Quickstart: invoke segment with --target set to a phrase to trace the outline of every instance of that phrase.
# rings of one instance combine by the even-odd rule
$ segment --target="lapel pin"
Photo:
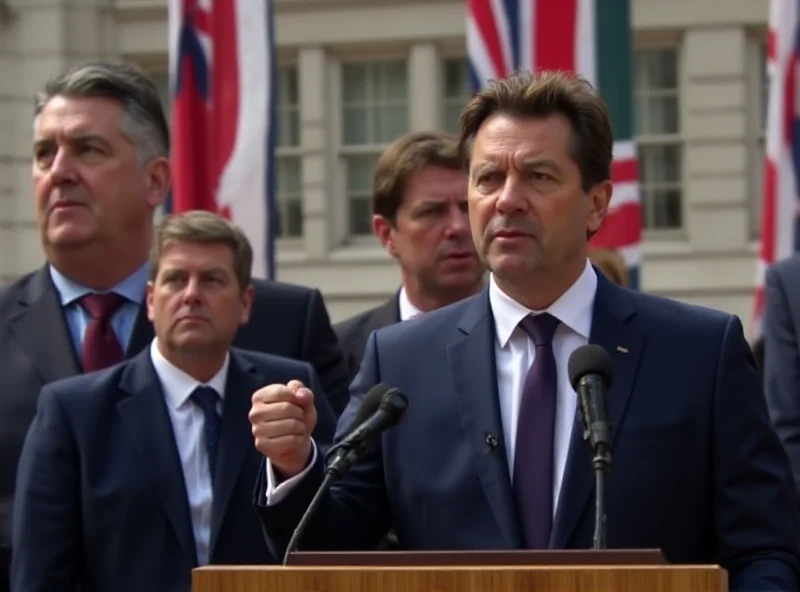
[[[630,351],[626,348],[618,345],[616,349],[619,352],[627,354]]]
[[[496,435],[492,433],[488,432],[485,435],[485,442],[490,451],[494,451],[498,445],[498,440]]]

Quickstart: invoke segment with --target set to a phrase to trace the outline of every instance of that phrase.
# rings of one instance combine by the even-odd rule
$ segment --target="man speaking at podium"
[[[594,515],[591,451],[583,441],[575,394],[568,381],[567,362],[572,352],[589,342],[603,347],[612,358],[613,380],[607,398],[611,426],[614,472],[605,479],[608,548],[659,548],[671,563],[719,564],[729,571],[731,590],[797,590],[800,586],[800,531],[795,490],[788,459],[770,423],[752,355],[737,317],[614,286],[587,263],[588,239],[601,227],[611,199],[612,133],[605,104],[583,79],[545,72],[535,77],[523,73],[491,84],[472,99],[462,114],[462,150],[469,173],[469,215],[475,247],[492,273],[488,288],[474,297],[370,335],[359,374],[350,389],[354,397],[339,424],[339,439],[351,424],[364,393],[378,382],[402,390],[410,399],[403,423],[387,432],[321,500],[299,544],[299,550],[365,550],[373,548],[389,525],[395,528],[401,548],[421,550],[549,548],[591,549]],[[295,384],[267,386],[255,393],[250,415],[256,446],[266,458],[256,489],[257,507],[273,552],[281,553],[323,479],[324,466],[305,419],[312,400],[309,390]]]

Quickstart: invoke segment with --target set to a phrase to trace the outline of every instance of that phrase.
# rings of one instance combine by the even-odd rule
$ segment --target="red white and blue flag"
[[[764,176],[760,254],[757,266],[756,289],[754,308],[754,339],[761,337],[764,306],[764,281],[766,269],[772,264],[794,254],[798,249],[798,207],[800,203],[798,176],[800,172],[800,117],[797,110],[800,100],[798,71],[800,51],[800,0],[771,0],[767,49],[767,65],[769,80]]]
[[[633,113],[632,48],[629,0],[468,0],[467,42],[473,90],[481,89],[489,80],[506,77],[519,69],[530,71],[557,70],[579,73],[595,86],[609,106],[615,137],[612,177],[614,190],[609,212],[601,229],[592,240],[592,247],[616,248],[628,263],[632,287],[638,287],[641,258],[642,216],[638,177],[637,153],[633,131]]]
[[[253,276],[265,278],[274,278],[274,206],[275,90],[275,50],[272,0],[169,0],[169,36],[170,84],[172,101],[173,179],[171,210],[176,213],[199,209],[217,212],[232,220],[244,230],[252,244],[254,253]]]

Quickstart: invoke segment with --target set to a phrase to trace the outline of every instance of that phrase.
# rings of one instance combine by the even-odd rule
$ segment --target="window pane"
[[[342,79],[343,101],[347,103],[367,101],[367,66],[363,64],[345,64],[342,68]]]
[[[641,89],[653,90],[664,89],[676,89],[678,85],[677,60],[677,52],[672,48],[643,50],[636,52],[636,88]]]
[[[680,188],[666,188],[664,189],[655,189],[649,192],[649,198],[645,206],[649,211],[650,223],[649,227],[655,229],[669,229],[680,228],[682,224],[681,199]]]
[[[652,145],[640,147],[640,162],[644,183],[650,185],[669,183],[680,183],[681,179],[680,146],[674,145]]]
[[[343,82],[342,143],[347,146],[384,144],[392,141],[408,130],[408,90],[406,64],[403,60],[390,62],[373,62],[358,64],[347,64],[343,66]]]
[[[302,181],[300,158],[296,157],[285,157],[278,156],[276,163],[276,187],[278,195],[297,194],[301,193]]]
[[[445,87],[444,126],[446,130],[452,133],[458,133],[458,121],[462,110],[471,96],[468,60],[464,59],[454,59],[445,61]]]
[[[277,125],[277,147],[296,147],[300,145],[299,113],[297,109],[283,108],[279,106],[277,114],[278,118]]]
[[[359,236],[370,235],[372,231],[371,224],[371,204],[369,198],[360,197],[356,198],[351,198],[349,204],[349,214],[350,234],[353,236]]]
[[[678,61],[678,54],[675,48],[654,48],[635,52],[635,128],[637,139],[644,228],[655,229],[673,229],[682,227],[682,150]]]
[[[347,181],[347,190],[349,213],[349,227],[351,235],[371,235],[371,199],[373,170],[378,158],[378,154],[369,154],[367,155],[353,155],[345,158]]]
[[[682,203],[681,148],[678,143],[668,145],[639,145],[639,154],[643,215],[645,227],[652,229],[673,229],[682,227]]]
[[[348,147],[369,147],[370,154],[344,154],[349,229],[351,235],[371,235],[371,191],[373,171],[378,155],[372,151],[392,141],[409,130],[407,65],[405,60],[343,64],[342,69],[342,145]]]
[[[279,104],[288,105],[297,105],[299,101],[298,81],[297,74],[297,68],[293,66],[285,66],[278,69],[277,91]]]
[[[378,107],[373,111],[374,117],[376,134],[372,141],[379,143],[389,143],[404,133],[408,128],[408,110],[406,105],[389,105],[382,107]]]
[[[642,134],[674,134],[679,132],[678,97],[674,96],[653,96],[644,98],[638,102],[636,113],[637,118],[636,129]]]
[[[403,60],[396,62],[389,62],[382,64],[375,64],[374,67],[378,75],[379,83],[376,88],[377,100],[396,100],[405,101],[407,97],[407,79],[406,64]]]
[[[377,161],[377,155],[354,155],[347,157],[347,184],[348,194],[370,194],[374,166]]]
[[[369,112],[360,107],[344,107],[343,114],[343,143],[346,145],[357,145],[370,143],[369,124],[368,118]]]
[[[278,78],[276,91],[278,99],[277,110],[277,146],[282,147],[296,147],[300,145],[299,100],[297,73],[297,68],[292,65],[278,68]]]
[[[302,162],[300,157],[291,157],[279,156],[276,161],[276,192],[277,228],[279,237],[301,237],[303,230],[302,195]]]
[[[448,98],[463,98],[469,96],[470,92],[469,84],[468,63],[467,59],[459,59],[457,60],[447,60],[445,63],[445,96]]]

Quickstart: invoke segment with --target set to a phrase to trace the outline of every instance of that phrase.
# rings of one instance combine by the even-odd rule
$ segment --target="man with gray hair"
[[[0,591],[6,587],[11,538],[10,523],[16,469],[25,434],[36,410],[38,394],[45,383],[112,365],[139,353],[153,339],[153,329],[145,314],[144,297],[149,270],[148,253],[152,242],[154,213],[167,196],[170,187],[169,130],[154,83],[131,65],[92,61],[76,66],[51,80],[36,101],[32,172],[37,220],[47,261],[43,267],[0,289],[0,373],[5,393],[0,399]],[[233,345],[310,362],[320,376],[322,389],[339,412],[347,402],[348,375],[321,294],[314,289],[255,280],[251,320],[239,328]]]

